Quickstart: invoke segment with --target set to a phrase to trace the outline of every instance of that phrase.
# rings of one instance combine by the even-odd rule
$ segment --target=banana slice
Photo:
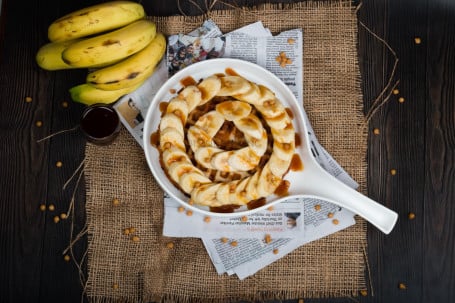
[[[254,103],[255,105],[258,104],[263,104],[265,101],[272,100],[276,99],[276,95],[269,89],[266,86],[262,85],[258,85],[260,93],[260,96],[256,103]]]
[[[269,163],[267,163],[263,168],[259,177],[256,188],[258,193],[260,197],[266,197],[274,193],[274,192],[281,182],[281,177],[274,175],[270,169]]]
[[[207,147],[202,147],[198,149],[194,152],[194,156],[198,164],[199,164],[206,168],[211,169],[215,169],[211,163],[213,155],[217,153],[223,152],[223,150],[215,147],[209,147],[211,146]]]
[[[277,156],[280,159],[290,163],[291,160],[294,154],[295,148],[295,143],[294,141],[287,143],[283,143],[275,141],[273,145],[273,152],[272,154]]]
[[[251,174],[248,172],[229,172],[215,171],[215,173],[213,177],[211,176],[210,178],[215,182],[228,182],[234,180],[241,180],[241,179],[249,177]]]
[[[255,168],[259,162],[260,156],[254,153],[250,147],[245,147],[235,151],[230,155],[228,160],[228,164],[230,168],[230,171],[247,171]]]
[[[229,182],[223,183],[222,182],[216,193],[216,200],[222,205],[226,205],[231,204],[230,199],[231,192],[234,188],[235,190],[236,185],[239,181],[237,180]]]
[[[245,78],[238,76],[226,76],[220,78],[221,82],[221,89],[217,92],[216,96],[230,96],[242,94],[246,93],[251,89],[251,85],[249,81],[248,82]]]
[[[177,162],[175,162],[171,163],[168,168],[168,173],[171,179],[178,184],[180,184],[180,177],[184,174],[191,172],[196,172],[197,170],[192,164],[192,163],[185,160]]]
[[[283,143],[287,143],[294,142],[295,140],[295,132],[292,123],[287,125],[284,129],[277,129],[271,128],[271,132],[274,139],[276,141]]]
[[[166,113],[172,113],[181,118],[182,122],[183,125],[187,124],[186,123],[189,112],[188,104],[183,100],[177,98],[173,98],[169,103],[166,109]]]
[[[262,131],[262,135],[260,139],[255,138],[248,135],[245,135],[245,139],[248,144],[249,147],[253,150],[256,155],[260,156],[264,155],[267,150],[268,138],[267,133],[264,128]]]
[[[204,184],[198,187],[194,188],[192,192],[191,193],[191,198],[194,202],[196,204],[208,206],[221,206],[221,205],[216,199],[216,194],[219,189],[221,185],[220,183],[207,183],[209,184]]]
[[[163,150],[162,155],[162,160],[163,164],[167,169],[172,163],[177,162],[186,162],[190,163],[191,161],[189,157],[186,152],[174,146],[171,147],[171,148]]]
[[[229,158],[233,155],[234,151],[224,151],[213,155],[213,156],[211,160],[211,164],[215,169],[220,171],[229,172],[233,171],[232,167],[229,164]]]
[[[244,118],[250,114],[252,108],[250,107],[252,106],[247,103],[242,101],[226,101],[216,105],[216,111],[222,115],[223,115],[225,119],[229,121],[233,121]]]
[[[289,116],[286,112],[284,112],[274,117],[269,118],[265,117],[264,118],[268,125],[272,128],[277,129],[281,129],[285,128],[288,124],[292,123],[292,122]]]
[[[233,121],[236,127],[246,135],[257,139],[261,139],[262,138],[264,129],[262,124],[259,118],[253,114],[249,114],[248,116]]]
[[[248,183],[249,180],[246,178],[236,184],[236,187],[234,192],[230,194],[230,199],[231,204],[240,205],[244,205],[248,203],[249,201],[247,198],[246,187]]]
[[[190,112],[200,104],[202,99],[202,94],[198,87],[194,86],[195,85],[191,85],[186,87],[179,93],[178,97],[186,101],[188,105],[188,111]]]
[[[256,104],[261,97],[261,92],[259,86],[254,83],[250,82],[249,82],[251,87],[250,88],[246,93],[235,95],[233,95],[233,97],[239,100],[247,102],[253,104],[253,105]]]
[[[187,139],[190,146],[194,153],[197,150],[202,147],[212,146],[216,146],[213,142],[212,137],[203,130],[197,126],[193,125],[188,129],[187,134]]]
[[[216,111],[210,111],[199,118],[195,125],[206,132],[209,136],[213,138],[222,126],[225,121],[225,120],[222,114],[221,114]]]
[[[259,179],[260,173],[261,175],[261,170],[258,170],[254,175],[248,178],[248,181],[245,188],[247,195],[247,197],[246,197],[249,201],[254,200],[261,198],[257,190],[257,183]]]
[[[177,116],[173,113],[168,113],[161,118],[159,129],[162,131],[167,128],[175,128],[184,138],[184,128],[180,117]]]
[[[206,78],[197,85],[197,86],[201,93],[201,100],[200,105],[201,105],[207,102],[217,95],[219,91],[221,88],[221,80],[215,75],[213,75]]]
[[[212,181],[200,172],[198,171],[192,171],[187,173],[182,174],[180,178],[179,179],[179,184],[180,186],[183,190],[184,191],[189,194],[193,191],[194,188],[204,184],[212,183],[210,182]]]
[[[285,108],[279,100],[275,98],[275,99],[265,101],[260,104],[257,104],[256,107],[261,113],[264,117],[265,119],[269,118],[273,118],[284,113],[286,114],[286,110]]]
[[[272,154],[268,162],[270,170],[275,176],[282,176],[288,171],[290,163],[290,161],[284,160],[279,158],[276,154]],[[291,158],[292,160],[292,156],[291,154]]]
[[[160,131],[160,147],[162,151],[163,151],[174,146],[182,150],[185,150],[184,137],[179,130],[173,127],[168,127]]]

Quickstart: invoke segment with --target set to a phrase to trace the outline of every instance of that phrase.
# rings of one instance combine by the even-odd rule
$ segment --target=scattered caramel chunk
[[[130,233],[130,229],[129,228],[125,228],[123,231],[124,236],[125,235],[129,235]]]
[[[69,262],[71,258],[70,257],[70,256],[66,254],[64,257],[64,260],[67,262]]]
[[[53,219],[54,223],[58,223],[60,221],[60,217],[59,216],[55,216]]]
[[[119,199],[115,198],[114,198],[112,202],[112,203],[114,206],[118,206],[120,203]]]
[[[421,41],[422,42],[420,37],[415,37],[414,40],[415,44],[419,45],[420,43],[421,45]]]
[[[66,101],[63,101],[61,104],[61,105],[63,108],[67,108],[69,105],[70,104]]]
[[[274,209],[274,207],[272,206],[270,206],[266,209],[269,211],[273,211]]]
[[[194,213],[190,210],[187,210],[186,213],[187,216],[192,216],[193,214]]]
[[[416,216],[413,212],[410,212],[408,215],[408,219],[410,220],[414,220]]]
[[[173,249],[174,247],[174,243],[172,242],[168,242],[166,245],[167,248],[169,249]]]
[[[362,289],[361,291],[360,289],[360,295],[364,296],[364,297],[368,295],[368,291],[366,289]]]
[[[136,235],[134,236],[130,239],[134,242],[139,242],[140,240],[139,236]]]
[[[373,132],[375,135],[379,135],[380,134],[380,130],[378,128],[374,128]]]
[[[46,209],[46,205],[45,204],[41,204],[39,208],[41,211],[45,211]]]
[[[39,120],[35,122],[36,127],[41,127],[43,125],[42,121]]]
[[[62,168],[63,164],[61,161],[57,161],[56,163],[56,167],[60,168],[61,166]]]
[[[264,240],[266,244],[268,244],[272,242],[272,239],[270,234],[266,234]]]
[[[28,96],[26,97],[25,98],[25,102],[29,103],[32,102],[33,98],[32,100],[32,97]]]
[[[396,169],[391,169],[390,172],[391,175],[396,175],[397,172]]]
[[[223,237],[219,240],[223,243],[227,243],[228,241],[229,240],[225,237]]]
[[[115,291],[116,290],[120,288],[119,287],[118,283],[114,283],[112,287]]]
[[[318,204],[314,205],[315,212],[316,211],[320,211],[321,209],[321,205],[319,204]]]
[[[327,214],[328,219],[329,218],[333,218],[334,216],[334,214],[330,212]]]
[[[291,38],[288,38],[287,41],[287,43],[292,45],[293,44],[295,43],[295,39]]]
[[[67,214],[65,213],[61,213],[60,216],[61,219],[63,220],[67,219]]]
[[[394,89],[393,92],[394,95],[398,95],[399,94],[399,90],[398,89]]]
[[[55,206],[53,204],[49,204],[48,206],[48,210],[50,211],[54,211],[55,210]]]
[[[211,221],[211,217],[207,216],[204,217],[204,222],[209,223]]]
[[[242,216],[241,219],[242,222],[247,222],[248,221],[248,217],[246,216]]]
[[[292,64],[292,59],[291,59],[287,57],[285,52],[281,51],[277,57],[275,59],[280,65],[283,68],[287,66],[285,65]]]
[[[232,241],[230,244],[231,246],[236,247],[238,244],[238,242],[236,241]]]
[[[279,253],[279,251],[276,247],[274,250],[273,248],[273,254],[275,254],[275,255]]]
[[[334,225],[338,225],[339,224],[339,220],[337,219],[333,219],[332,222]]]
[[[184,212],[185,208],[183,206],[179,206],[181,207],[178,207],[178,212]]]
[[[407,286],[403,283],[399,283],[398,286],[399,289],[403,290],[407,289]]]
[[[398,100],[399,103],[404,103],[405,101],[406,100],[402,97],[401,96]]]

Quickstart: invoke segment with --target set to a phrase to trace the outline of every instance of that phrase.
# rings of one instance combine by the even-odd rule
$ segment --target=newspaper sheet
[[[240,218],[220,218],[212,216],[209,221],[204,215],[198,213],[188,216],[182,210],[178,202],[166,195],[164,200],[165,208],[163,235],[171,237],[192,237],[201,238],[218,273],[236,274],[240,280],[249,276],[304,244],[321,238],[355,224],[353,213],[323,200],[294,198],[281,203],[272,209],[258,212],[244,220]],[[302,66],[303,46],[303,33],[301,29],[295,29],[283,32],[275,36],[259,21],[224,35],[212,20],[207,20],[201,27],[187,34],[181,34],[168,37],[168,47],[166,56],[155,73],[146,83],[133,93],[123,97],[114,106],[120,114],[121,121],[142,147],[143,119],[150,103],[159,88],[172,74],[190,64],[200,61],[218,57],[237,58],[255,63],[269,70],[282,80],[292,91],[303,108]],[[358,184],[351,178],[319,143],[304,110],[303,110],[309,133],[312,152],[315,158],[324,169],[352,188],[357,188]],[[332,223],[335,218],[338,224]],[[285,64],[277,64],[278,60]]]

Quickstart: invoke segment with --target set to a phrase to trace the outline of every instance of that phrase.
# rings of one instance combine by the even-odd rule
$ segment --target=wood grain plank
[[[400,60],[396,74],[392,82],[400,80],[398,87],[400,93],[391,97],[371,121],[369,147],[369,194],[399,213],[400,218],[393,232],[387,236],[381,235],[370,229],[369,234],[369,251],[375,296],[370,302],[421,302],[422,271],[417,269],[415,264],[422,264],[423,257],[422,253],[423,191],[424,182],[423,167],[415,164],[424,162],[424,138],[425,100],[426,89],[421,83],[425,80],[426,65],[418,62],[425,62],[426,52],[415,47],[414,40],[416,33],[425,33],[426,25],[426,1],[379,1],[376,6],[367,6],[371,10],[370,14],[378,13],[380,9],[377,5],[383,5],[384,19],[375,19],[377,28],[381,23],[383,27],[382,37],[388,42]],[[382,58],[374,53],[366,53],[365,56],[374,55],[382,64],[373,65],[383,70],[383,74],[390,75],[393,67],[393,57],[387,48],[382,49]],[[365,71],[364,80],[374,81],[379,78],[382,83],[387,83],[387,79],[379,77],[378,71]],[[411,211],[417,214],[416,220],[407,220],[407,214]],[[412,292],[399,289],[398,283],[404,283]],[[378,89],[374,87],[365,92],[365,97],[372,96],[371,92]],[[372,131],[377,127],[381,133],[375,136]],[[399,97],[405,97],[405,103],[398,102]],[[397,175],[390,174],[392,169],[396,169]],[[369,51],[362,47],[361,51]]]
[[[425,195],[424,248],[425,254],[423,271],[424,275],[423,285],[431,285],[431,289],[424,286],[423,300],[435,302],[455,302],[455,264],[454,260],[455,252],[455,241],[453,236],[455,232],[455,209],[454,205],[455,197],[455,95],[455,79],[454,75],[455,63],[455,35],[454,31],[455,5],[452,1],[429,1],[428,39],[423,41],[423,45],[428,49],[427,64],[428,68],[427,85],[429,89],[426,110],[426,122]]]
[[[45,79],[33,68],[34,54],[29,49],[39,41],[34,32],[29,30],[37,23],[36,15],[25,18],[16,18],[22,10],[20,3],[4,2],[6,15],[2,15],[3,37],[0,80],[2,95],[0,105],[2,116],[0,128],[0,139],[1,143],[0,162],[2,173],[0,184],[2,191],[0,198],[1,211],[0,216],[1,243],[2,255],[0,259],[2,271],[1,284],[7,286],[1,290],[1,299],[7,302],[22,301],[32,301],[39,297],[39,281],[42,268],[41,260],[44,231],[45,213],[39,210],[39,205],[46,202],[47,188],[47,146],[36,144],[36,138],[50,130],[46,124],[38,128],[35,123],[42,120],[43,105],[39,101],[43,96],[43,92],[49,88],[48,81],[53,79]],[[25,102],[25,97],[32,97],[32,102]],[[37,7],[33,4],[31,10]]]

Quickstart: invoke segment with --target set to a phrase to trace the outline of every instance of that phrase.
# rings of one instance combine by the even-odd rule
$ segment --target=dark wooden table
[[[399,221],[390,235],[385,236],[369,225],[368,237],[369,287],[367,296],[321,300],[305,300],[305,302],[455,302],[455,203],[454,199],[455,177],[455,0],[365,0],[359,11],[359,54],[366,112],[388,82],[392,73],[392,85],[398,81],[398,95],[393,94],[371,119],[368,158],[368,195],[400,213]],[[84,71],[47,72],[38,68],[34,60],[37,49],[47,41],[47,26],[56,18],[66,13],[101,1],[92,0],[70,1],[43,0],[26,2],[3,0],[0,33],[0,258],[0,302],[81,302],[81,288],[77,270],[73,263],[64,261],[62,252],[68,245],[70,225],[63,220],[56,225],[53,217],[67,211],[75,185],[75,180],[64,190],[63,186],[84,158],[84,138],[75,130],[40,143],[35,142],[51,133],[76,126],[84,106],[71,102],[67,88],[84,80]],[[143,1],[148,15],[171,15],[180,13],[176,0],[163,1]],[[84,223],[84,186],[76,190],[75,220]],[[386,40],[399,59],[398,68],[394,69],[395,56],[387,46],[366,30],[365,26]],[[186,1],[182,1],[181,9],[188,14],[199,12]],[[40,211],[40,204],[56,206],[54,211]],[[83,240],[78,246],[77,255],[85,248]],[[250,1],[236,1],[239,5],[254,3]],[[82,227],[80,223],[74,227],[76,232]],[[379,134],[372,132],[377,127]]]

